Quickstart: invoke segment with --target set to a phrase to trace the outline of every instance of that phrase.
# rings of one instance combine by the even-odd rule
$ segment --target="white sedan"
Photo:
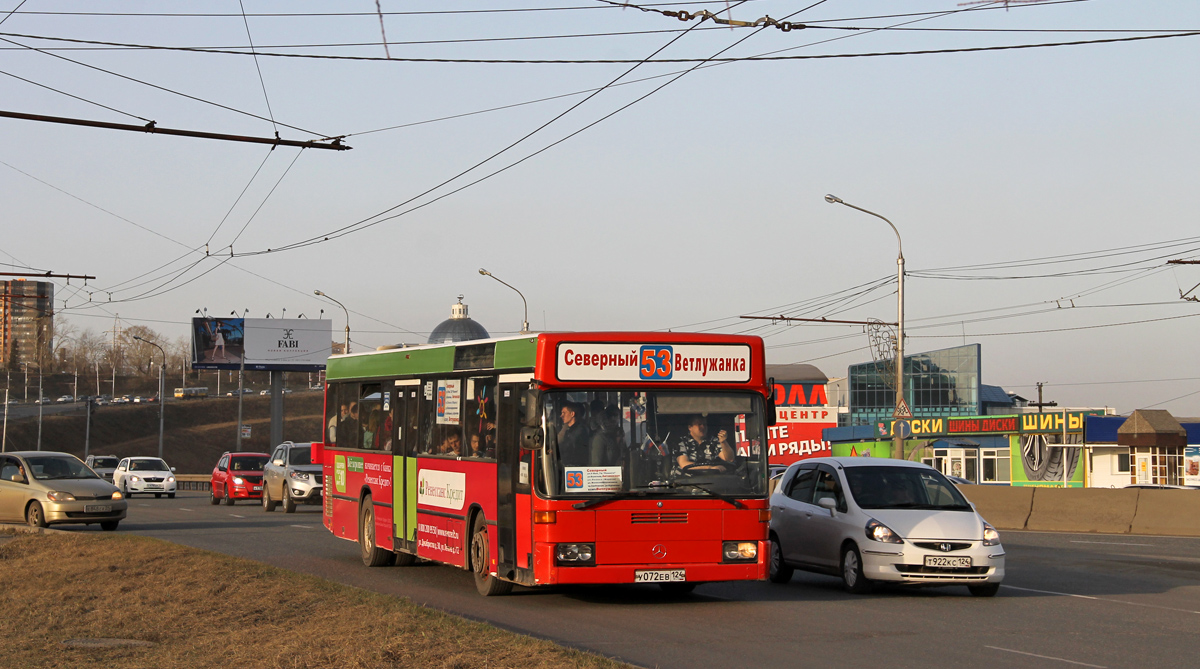
[[[1005,573],[1005,552],[997,532],[943,475],[927,465],[899,460],[854,457],[809,459],[795,463],[785,472],[771,497],[770,580],[779,583],[790,581],[794,568],[840,576],[847,591],[859,594],[882,582],[912,585],[966,585],[974,596],[995,596]]]
[[[155,457],[131,457],[121,460],[113,474],[113,484],[128,498],[137,493],[153,493],[157,499],[164,494],[174,499],[177,485],[173,467],[169,467],[162,459]]]

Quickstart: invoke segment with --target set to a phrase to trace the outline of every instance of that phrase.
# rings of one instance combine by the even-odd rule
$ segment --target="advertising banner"
[[[746,345],[634,344],[618,344],[579,342],[563,342],[558,345],[556,356],[556,376],[561,381],[640,382],[729,382],[744,383],[750,381],[751,349]]]
[[[315,371],[324,368],[332,349],[332,321],[312,319],[193,318],[192,339],[193,346],[192,367],[196,369],[238,369],[242,364],[248,370]]]
[[[828,406],[825,385],[820,383],[798,383],[776,382],[774,386],[776,409],[776,425],[768,427],[768,452],[770,464],[786,465],[796,461],[813,457],[826,457],[831,455],[830,443],[822,439],[822,431],[826,428],[837,427],[838,407]]]
[[[1200,445],[1188,446],[1184,448],[1184,480],[1182,484],[1192,486],[1200,486]]]

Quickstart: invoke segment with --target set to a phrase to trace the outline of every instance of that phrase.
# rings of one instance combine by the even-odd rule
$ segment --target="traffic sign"
[[[893,417],[900,419],[900,418],[907,419],[912,418],[911,412],[906,400],[902,398],[897,405],[894,412]]]

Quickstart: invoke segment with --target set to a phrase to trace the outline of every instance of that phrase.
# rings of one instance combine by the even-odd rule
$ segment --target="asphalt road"
[[[1180,667],[1200,665],[1200,539],[1012,532],[1001,533],[1008,556],[1006,584],[995,599],[972,598],[964,587],[882,591],[863,596],[846,595],[835,578],[798,573],[790,584],[747,583],[703,585],[688,597],[669,598],[653,586],[606,586],[517,590],[509,597],[483,598],[476,594],[470,573],[436,564],[369,569],[360,565],[357,545],[333,537],[320,525],[319,506],[301,507],[295,514],[264,513],[258,504],[210,506],[207,493],[183,492],[174,500],[135,497],[120,530],[255,560],[391,595],[644,666],[673,667],[861,666],[922,667]]]

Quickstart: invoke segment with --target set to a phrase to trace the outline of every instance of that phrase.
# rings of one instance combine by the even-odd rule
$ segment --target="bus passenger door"
[[[418,417],[417,408],[419,381],[414,379],[397,381],[393,406],[393,417],[394,431],[392,439],[393,469],[393,515],[395,547],[416,554],[415,532],[416,524],[416,491],[415,487],[416,473],[416,450]]]
[[[500,376],[498,389],[499,411],[497,431],[497,512],[498,552],[497,571],[500,576],[515,580],[527,580],[519,576],[519,570],[531,570],[532,534],[531,482],[532,474],[531,452],[522,452],[520,442],[521,420],[523,414],[522,399],[532,377],[528,374],[506,374]]]

